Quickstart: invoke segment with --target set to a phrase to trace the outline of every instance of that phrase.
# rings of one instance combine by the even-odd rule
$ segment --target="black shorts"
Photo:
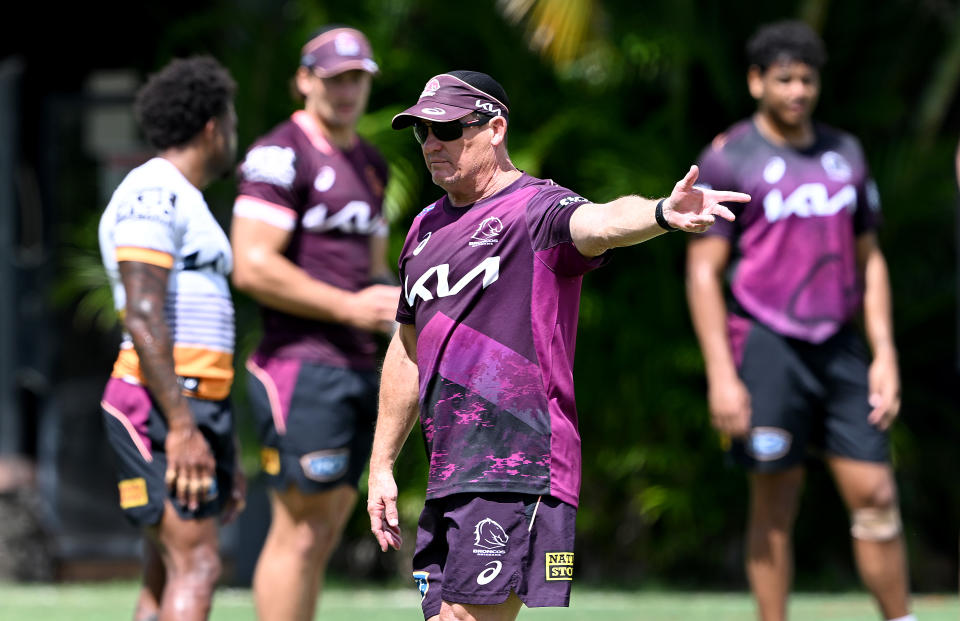
[[[216,465],[214,489],[195,511],[189,510],[178,502],[165,483],[167,462],[165,450],[168,423],[144,387],[112,377],[107,383],[101,403],[103,417],[109,444],[115,457],[115,470],[118,483],[120,505],[129,521],[139,527],[159,524],[163,513],[164,502],[168,497],[181,519],[201,519],[218,515],[231,495],[236,464],[233,417],[228,400],[214,401],[186,397],[197,425],[212,450]]]
[[[269,358],[257,355],[247,360],[249,397],[261,443],[261,465],[270,486],[283,490],[293,483],[304,493],[317,493],[345,484],[356,487],[369,458],[377,412],[377,377],[373,371],[360,371],[311,363],[295,359]]]
[[[744,342],[733,345],[736,353],[741,346],[739,373],[751,395],[751,431],[748,439],[732,442],[731,453],[737,462],[756,472],[777,472],[801,463],[808,454],[817,450],[830,455],[871,462],[885,462],[889,460],[888,436],[866,420],[870,412],[868,380],[869,351],[855,328],[849,324],[822,344],[813,344],[777,334],[759,322],[735,316],[731,324],[731,336],[742,335]]]

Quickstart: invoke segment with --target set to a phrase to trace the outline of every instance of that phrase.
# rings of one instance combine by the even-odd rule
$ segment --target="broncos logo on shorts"
[[[509,538],[502,526],[490,518],[487,518],[477,523],[475,527],[475,545],[479,547],[488,549],[499,548],[505,548]]]

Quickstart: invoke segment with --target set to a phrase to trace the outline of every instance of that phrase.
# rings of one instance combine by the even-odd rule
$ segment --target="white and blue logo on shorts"
[[[414,571],[412,574],[422,598],[420,599],[424,599],[429,589],[429,572],[421,571]]]
[[[320,482],[330,482],[341,478],[347,471],[349,464],[349,448],[336,449],[319,451],[309,453],[300,457],[300,463],[305,476],[312,480]]]
[[[748,453],[758,461],[773,461],[781,458],[788,453],[792,442],[792,434],[785,430],[774,427],[757,427],[752,430],[747,447]]]

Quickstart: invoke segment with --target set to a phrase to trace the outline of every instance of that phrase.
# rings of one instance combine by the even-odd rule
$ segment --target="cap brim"
[[[352,70],[361,70],[369,73],[375,76],[379,71],[379,67],[374,61],[367,59],[355,59],[338,63],[331,67],[323,67],[319,65],[313,65],[311,68],[318,77],[325,78],[331,77]]]
[[[421,119],[442,122],[457,120],[469,114],[475,110],[454,106],[440,102],[426,101],[420,101],[415,105],[396,115],[392,120],[391,127],[396,130],[402,129],[413,125],[417,118]]]

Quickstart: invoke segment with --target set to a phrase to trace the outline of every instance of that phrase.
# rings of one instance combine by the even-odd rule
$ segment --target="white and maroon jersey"
[[[386,236],[387,229],[382,213],[383,191],[387,181],[387,165],[372,145],[358,139],[354,147],[347,151],[336,148],[325,139],[318,124],[309,113],[301,110],[260,139],[250,148],[239,168],[239,189],[233,216],[256,219],[290,232],[291,237],[284,255],[314,278],[345,290],[356,291],[370,285],[371,236]],[[262,307],[263,335],[258,352],[268,356],[302,359],[333,366],[366,369],[373,369],[376,344],[373,334],[341,324],[318,321],[292,315],[267,307]]]
[[[419,375],[420,420],[430,458],[427,498],[435,498],[459,492],[510,492],[551,495],[576,506],[580,484],[580,445],[572,374],[582,274],[602,264],[603,258],[586,259],[571,242],[569,217],[585,199],[561,186],[525,175],[493,196],[461,209],[451,205],[446,196],[421,212],[412,224],[398,262],[403,290],[397,316],[398,322],[416,325]]]
[[[768,143],[749,118],[734,125],[701,153],[699,185],[748,193],[753,197],[750,203],[729,205],[737,217],[733,223],[720,219],[704,234],[723,236],[732,243],[731,290],[734,306],[782,335],[817,343],[826,340],[855,315],[862,303],[863,287],[856,261],[856,236],[876,228],[880,219],[879,197],[858,141],[853,136],[823,125],[815,125],[815,144],[804,150]]]
[[[220,401],[228,396],[233,378],[234,310],[227,278],[232,268],[232,254],[228,238],[209,210],[201,192],[169,161],[158,157],[150,160],[129,173],[115,191],[99,223],[99,240],[102,259],[110,280],[116,309],[122,315],[126,305],[125,290],[119,275],[118,261],[134,261],[170,269],[164,313],[173,343],[174,366],[185,395]],[[112,375],[130,382],[144,383],[139,360],[129,334],[125,333]]]

